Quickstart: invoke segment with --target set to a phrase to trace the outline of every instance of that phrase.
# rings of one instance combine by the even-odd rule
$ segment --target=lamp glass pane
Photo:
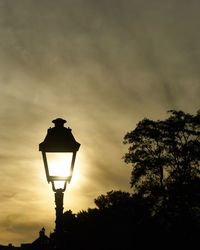
[[[60,153],[48,153],[50,152],[46,153],[48,163],[49,175],[51,177],[62,177],[65,179],[66,179],[71,176],[71,165],[73,153],[68,153],[64,152]],[[63,181],[58,181],[61,182],[62,182]],[[62,185],[60,182],[59,186],[60,184]],[[55,178],[54,180],[56,180]]]
[[[65,187],[65,181],[53,181],[55,189],[57,190],[60,189],[64,189]]]

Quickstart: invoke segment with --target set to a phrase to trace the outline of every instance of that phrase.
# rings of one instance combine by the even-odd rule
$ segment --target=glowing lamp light
[[[66,123],[66,121],[60,118],[58,118],[52,121],[56,126],[48,129],[47,134],[43,142],[39,144],[39,150],[42,154],[45,170],[47,181],[52,183],[52,187],[55,192],[58,190],[65,191],[67,183],[70,183],[72,177],[75,161],[76,156],[76,152],[79,150],[80,144],[77,142],[72,134],[71,129],[64,127],[64,123]]]

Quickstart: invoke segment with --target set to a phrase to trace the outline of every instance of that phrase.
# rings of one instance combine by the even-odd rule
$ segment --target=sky
[[[39,230],[44,226],[47,234],[54,231],[55,213],[54,194],[46,179],[41,154],[38,147],[46,135],[48,128],[53,126],[52,120],[59,117],[67,120],[66,126],[71,128],[74,136],[81,145],[77,155],[73,177],[64,194],[64,211],[71,209],[73,213],[95,207],[94,200],[100,195],[112,190],[119,190],[131,192],[130,185],[131,166],[124,163],[122,158],[128,147],[122,143],[124,135],[135,128],[140,120],[147,118],[155,120],[167,118],[167,111],[171,109],[181,110],[195,114],[199,108],[200,80],[200,31],[200,1],[193,0],[65,0],[0,0],[0,163],[0,244],[20,244],[34,241],[38,236]]]

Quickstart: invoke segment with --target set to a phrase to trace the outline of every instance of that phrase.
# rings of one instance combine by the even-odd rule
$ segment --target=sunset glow
[[[127,0],[90,1],[86,0],[67,1],[53,0],[44,1],[26,0],[15,1],[7,0],[0,0],[1,31],[0,62],[0,167],[0,244],[12,244],[18,246],[22,243],[31,242],[37,238],[39,230],[44,226],[47,234],[54,231],[55,223],[55,213],[54,194],[50,183],[48,184],[39,145],[43,141],[49,127],[53,126],[52,120],[59,117],[66,120],[65,126],[71,128],[74,136],[81,145],[76,157],[72,179],[68,184],[64,196],[64,211],[71,210],[75,213],[95,206],[94,199],[110,190],[132,191],[130,185],[131,169],[122,158],[128,147],[122,143],[124,135],[136,127],[137,123],[144,118],[163,120],[167,117],[167,110],[176,109],[195,114],[199,108],[200,78],[199,65],[200,53],[199,13],[200,1],[153,0],[149,1]],[[71,176],[69,168],[71,159],[67,153],[46,153],[52,176]],[[60,188],[63,184],[63,180],[55,183]]]

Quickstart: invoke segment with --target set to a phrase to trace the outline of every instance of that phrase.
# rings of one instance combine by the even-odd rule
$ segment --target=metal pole
[[[63,250],[64,246],[63,237],[63,227],[62,223],[63,211],[63,202],[64,192],[63,194],[62,190],[56,190],[55,195],[55,199],[56,209],[55,207],[56,213],[56,222],[55,220],[56,227],[56,231],[55,229],[56,235],[56,250]]]

